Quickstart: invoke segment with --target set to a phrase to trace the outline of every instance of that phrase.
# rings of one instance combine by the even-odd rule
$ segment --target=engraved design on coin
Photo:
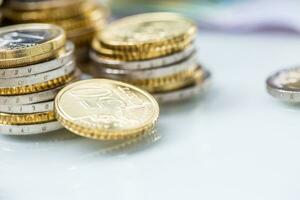
[[[157,118],[159,110],[158,106],[154,99],[144,92],[132,86],[115,81],[111,81],[103,79],[92,80],[79,82],[69,86],[72,88],[65,88],[63,92],[61,91],[56,99],[56,107],[59,113],[67,120],[84,127],[110,131],[118,131],[136,129],[149,125],[149,123],[153,123]]]
[[[149,14],[143,14],[127,17],[113,23],[104,30],[101,35],[102,39],[105,43],[121,44],[124,43],[131,45],[132,44],[138,44],[152,42],[161,42],[166,40],[173,39],[179,36],[182,36],[188,33],[192,33],[195,27],[190,21],[178,15],[169,13],[151,13]]]
[[[31,47],[41,43],[45,41],[52,35],[44,30],[34,29],[36,30],[21,30],[9,32],[4,33],[0,34],[0,49],[7,50],[11,50]]]
[[[89,114],[87,115],[80,115],[72,118],[76,121],[87,121],[90,123],[96,123],[101,125],[101,128],[106,128],[135,126],[136,125],[143,122],[144,118],[150,111],[151,104],[148,102],[146,102],[135,94],[130,88],[120,86],[114,89],[102,87],[104,88],[82,88],[69,92],[73,97],[79,99],[80,104],[83,109]]]
[[[273,79],[273,83],[276,87],[289,90],[290,89],[296,90],[300,90],[300,68],[292,68],[294,69],[285,70],[278,73]]]
[[[117,32],[115,33],[116,37],[122,41],[131,42],[140,42],[152,40],[157,40],[158,38],[162,38],[164,39],[168,37],[176,36],[176,32],[173,30],[177,30],[183,27],[184,27],[184,23],[180,22],[172,21],[145,21],[147,22],[142,22],[137,25],[132,25],[127,27],[127,29],[121,29]]]

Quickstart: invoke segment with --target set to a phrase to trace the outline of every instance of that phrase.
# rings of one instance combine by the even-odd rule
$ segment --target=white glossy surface
[[[271,200],[295,200],[300,198],[300,163],[299,159],[300,145],[300,107],[285,104],[272,99],[265,91],[265,78],[272,72],[283,67],[300,63],[300,39],[294,36],[261,34],[257,35],[235,35],[211,33],[202,33],[198,40],[199,57],[204,65],[211,70],[213,75],[212,88],[204,98],[200,98],[181,104],[174,104],[163,107],[159,125],[160,140],[155,143],[137,147],[133,149],[104,154],[103,150],[105,145],[99,142],[81,138],[67,133],[36,137],[0,137],[0,199],[10,200],[55,199],[108,199],[113,200],[128,199],[132,200],[161,199],[248,200],[258,199]]]

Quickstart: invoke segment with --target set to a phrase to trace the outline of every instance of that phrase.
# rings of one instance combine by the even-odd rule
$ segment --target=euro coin
[[[61,122],[63,126],[76,134],[94,139],[111,140],[133,138],[146,133],[154,128],[159,115],[159,107],[155,99],[148,93],[134,86],[122,82],[104,79],[92,79],[77,82],[69,85],[59,92],[55,99],[55,111],[57,119]]]

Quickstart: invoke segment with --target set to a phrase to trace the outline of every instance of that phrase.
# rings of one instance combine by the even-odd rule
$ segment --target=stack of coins
[[[187,98],[199,93],[204,87],[209,79],[210,74],[199,65],[194,42],[197,30],[196,26],[189,20],[180,15],[172,13],[148,13],[123,18],[112,23],[94,38],[90,55],[93,64],[92,73],[95,77],[104,77],[124,81],[140,87],[152,93],[159,102],[167,102],[179,100]]]
[[[4,17],[8,23],[12,23],[16,24],[21,23],[49,23],[59,25],[66,31],[67,37],[70,40],[76,45],[76,58],[82,62],[88,59],[88,47],[95,33],[101,30],[105,23],[108,12],[107,9],[91,0],[16,0],[10,0],[5,3],[3,11]]]
[[[8,26],[0,29],[0,134],[20,135],[24,135],[42,133],[59,129],[62,126],[56,121],[53,108],[54,98],[60,89],[67,84],[79,78],[80,71],[76,70],[73,54],[75,46],[71,43],[66,43],[66,36],[64,30],[57,26],[46,24],[19,24],[21,25]]]
[[[67,86],[59,92],[55,99],[55,111],[57,119],[61,122],[64,127],[78,135],[94,139],[105,140],[120,140],[134,138],[147,134],[153,131],[159,116],[159,106],[155,99],[148,93],[134,86],[122,82],[104,79],[92,79],[90,80],[78,81]]]
[[[297,103],[300,102],[300,67],[293,67],[295,68],[284,69],[277,72],[273,74],[268,78],[266,82],[267,88],[268,93],[274,97],[281,100],[293,103]]]

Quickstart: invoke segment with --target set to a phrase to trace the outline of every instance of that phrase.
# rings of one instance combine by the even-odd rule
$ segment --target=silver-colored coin
[[[4,113],[17,114],[34,113],[47,112],[52,111],[55,109],[53,108],[54,102],[52,101],[47,101],[49,102],[44,102],[32,104],[26,105],[1,105],[0,103],[0,112]]]
[[[33,104],[48,101],[53,100],[57,94],[65,85],[59,87],[48,90],[35,93],[22,95],[4,96],[0,96],[0,105],[22,105]],[[81,71],[78,69],[77,68],[74,75],[75,79],[74,80],[69,83],[71,83],[80,79],[81,77]]]
[[[61,67],[74,60],[74,55],[73,57],[74,49],[74,45],[71,41],[66,44],[65,50],[66,52],[61,55],[57,58],[46,62],[35,64],[23,67],[16,68],[0,69],[0,78],[12,78],[28,76],[50,71],[58,68]]]
[[[42,73],[28,76],[11,79],[10,78],[0,79],[0,88],[7,88],[24,86],[36,84],[41,83],[58,78],[65,75],[70,74],[75,68],[75,63],[72,61],[57,69],[52,70],[47,72]]]
[[[13,96],[0,96],[0,105],[24,105],[37,103],[47,101],[54,99],[56,95],[63,87],[63,86],[40,92],[30,94]]]
[[[39,124],[25,125],[0,125],[0,134],[7,135],[29,135],[40,134],[50,132],[61,129],[63,128],[61,124],[60,123],[56,121],[52,121],[52,122],[43,123]]]
[[[178,62],[188,57],[194,53],[195,53],[195,46],[193,43],[191,46],[180,52],[167,56],[159,58],[143,61],[130,62],[116,61],[102,58],[97,55],[94,51],[90,51],[90,57],[92,61],[101,65],[101,66],[105,66],[111,68],[121,69],[128,70],[137,70],[148,69],[157,68],[163,66],[170,65],[174,63]]]
[[[208,89],[210,81],[210,77],[211,77],[210,73],[207,71],[205,71],[204,80],[180,89],[178,90],[168,92],[160,93],[153,94],[154,98],[160,103],[162,104],[165,103],[173,102],[185,100],[193,97],[197,95],[201,95],[203,93]]]
[[[300,102],[300,67],[294,67],[296,68],[292,68],[281,70],[272,75],[268,78],[266,82],[267,86],[267,90],[270,95],[281,100],[292,102]]]
[[[169,65],[163,66],[159,68],[148,69],[142,70],[123,70],[104,67],[103,66],[95,67],[91,68],[91,69],[95,75],[99,74],[118,79],[124,79],[137,80],[144,79],[157,78],[161,77],[168,76],[184,71],[197,68],[198,64],[196,54],[192,54],[191,56],[179,62]]]

